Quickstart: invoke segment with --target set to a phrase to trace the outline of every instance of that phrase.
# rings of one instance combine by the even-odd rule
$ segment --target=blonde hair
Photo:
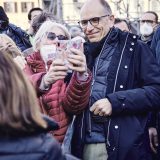
[[[46,37],[47,33],[51,31],[53,28],[57,27],[61,29],[63,31],[64,31],[66,37],[69,39],[71,38],[68,30],[65,26],[59,23],[58,23],[48,20],[49,21],[45,21],[41,26],[37,32],[34,38],[33,43],[33,50],[35,51],[39,51],[40,49],[40,44]]]
[[[3,54],[0,50],[0,82],[1,80],[0,87],[0,131],[3,127],[3,132],[7,132],[8,134],[12,134],[13,130],[15,131],[19,131],[28,132],[36,131],[37,127],[44,128],[48,127],[46,123],[43,119],[40,112],[38,102],[35,91],[31,83],[30,82],[22,72],[19,67],[15,64],[13,60],[9,54]]]
[[[23,54],[21,52],[19,49],[16,45],[14,41],[8,36],[5,34],[0,34],[0,51],[5,52],[3,51],[7,52],[11,57],[12,55],[12,58],[14,58]]]

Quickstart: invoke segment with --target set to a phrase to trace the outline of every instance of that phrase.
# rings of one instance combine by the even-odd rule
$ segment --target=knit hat
[[[7,21],[8,23],[9,20],[2,6],[0,6],[0,20],[5,21]]]

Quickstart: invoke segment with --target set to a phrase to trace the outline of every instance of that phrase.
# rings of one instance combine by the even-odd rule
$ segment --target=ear
[[[113,27],[114,25],[115,19],[114,15],[112,15],[109,17],[110,23],[110,27]]]

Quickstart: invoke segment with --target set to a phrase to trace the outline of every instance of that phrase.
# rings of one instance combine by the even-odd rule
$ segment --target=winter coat
[[[20,50],[23,51],[31,47],[32,47],[32,46],[29,40],[29,35],[23,30],[19,27],[18,27],[13,24],[9,23],[7,28],[3,31],[1,32],[9,36],[15,43]]]
[[[72,115],[81,113],[87,105],[89,98],[90,89],[91,77],[91,73],[87,81],[83,82],[78,81],[75,72],[73,75],[68,85],[63,81],[65,80],[59,80],[57,81],[53,84],[52,85],[48,91],[42,91],[39,89],[39,85],[43,75],[45,74],[45,67],[44,63],[41,58],[40,54],[37,52],[27,57],[28,66],[29,65],[33,72],[34,73],[30,75],[30,78],[37,91],[37,94],[41,103],[42,113],[45,109],[45,114],[46,114],[54,119],[58,123],[60,127],[59,130],[53,132],[53,134],[57,140],[58,140],[61,144],[63,140],[69,124],[72,117]]]
[[[81,115],[77,116],[73,141],[74,155],[81,157],[82,155],[81,149],[86,142],[86,138],[87,134],[92,136],[92,131],[96,131],[94,123],[96,120],[89,111],[89,107],[91,107],[93,103],[102,98],[108,98],[112,106],[112,116],[109,117],[97,118],[97,123],[103,123],[106,127],[105,139],[108,156],[108,160],[150,160],[150,156],[148,151],[149,143],[147,125],[148,112],[152,110],[156,110],[160,109],[160,71],[153,55],[149,47],[145,44],[137,39],[138,37],[134,34],[123,32],[118,29],[112,28],[106,37],[101,50],[93,64],[93,80],[91,90],[91,97],[89,105]],[[90,57],[92,53],[89,48],[85,50],[86,57]],[[109,54],[112,56],[107,70],[106,60]],[[76,132],[78,128],[81,128],[81,132]],[[89,143],[96,143],[93,135],[93,142]],[[89,58],[86,59],[89,63]],[[113,54],[109,53],[113,52]]]
[[[45,160],[67,160],[65,159],[72,160],[77,160],[77,158],[75,158],[70,155],[64,155],[62,152],[60,145],[51,135],[47,134],[47,131],[48,130],[51,129],[53,130],[57,128],[57,124],[49,119],[48,118],[44,118],[47,119],[48,125],[52,125],[46,130],[47,129],[42,129],[40,128],[35,131],[36,132],[30,133],[26,132],[22,134],[22,133],[17,134],[19,133],[15,133],[14,137],[12,134],[12,136],[4,134],[5,135],[0,134],[0,160]]]
[[[153,37],[152,43],[151,44],[151,48],[156,56],[156,60],[158,61],[158,64],[160,64],[160,26],[159,26],[156,31]]]
[[[152,43],[151,44],[151,48],[155,54],[156,55],[156,59],[159,65],[159,69],[160,67],[160,26],[159,26],[156,31],[153,37]],[[160,112],[156,113],[152,113],[151,116],[151,122],[150,127],[156,127],[158,132],[158,139],[160,140]],[[160,155],[160,141],[159,140],[158,154],[158,158]]]

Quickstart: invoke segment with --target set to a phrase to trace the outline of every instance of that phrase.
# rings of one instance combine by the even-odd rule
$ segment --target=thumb
[[[96,110],[96,105],[94,104],[90,107],[90,111],[93,112],[94,112],[95,108]]]

